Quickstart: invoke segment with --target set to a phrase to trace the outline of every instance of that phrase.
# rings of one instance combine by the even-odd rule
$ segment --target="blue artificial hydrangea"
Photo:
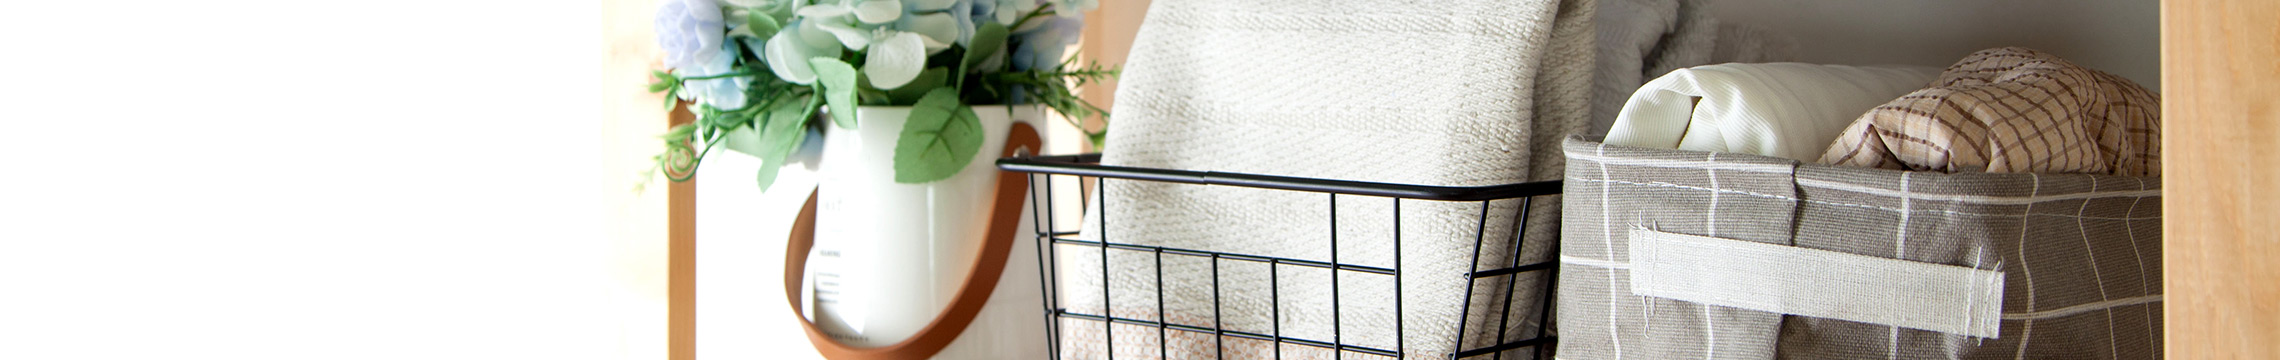
[[[1064,17],[1081,17],[1082,12],[1092,10],[1098,8],[1098,0],[1049,0],[1056,12],[1056,15]]]
[[[664,50],[666,66],[673,69],[690,69],[713,63],[722,55],[722,47],[726,33],[720,6],[713,0],[667,0],[658,12],[654,22],[658,42]]]
[[[959,32],[955,43],[960,46],[970,46],[974,33],[981,23],[976,21],[996,21],[995,11],[997,2],[993,0],[957,0],[948,13],[954,18]]]
[[[1016,44],[1011,57],[1012,70],[1018,71],[1039,70],[1058,70],[1061,60],[1068,46],[1080,39],[1084,16],[1079,12],[1063,12],[1071,15],[1032,19],[1043,23],[1036,26],[1027,26],[1013,33],[1011,41]]]
[[[753,80],[753,76],[739,76],[714,79],[688,80],[681,95],[685,99],[694,100],[717,109],[737,109],[746,106],[747,102],[746,92]],[[714,59],[695,68],[682,69],[682,77],[696,77],[727,74],[735,71],[736,55],[714,56]],[[729,42],[716,52],[723,54],[738,54],[741,50],[737,43]]]

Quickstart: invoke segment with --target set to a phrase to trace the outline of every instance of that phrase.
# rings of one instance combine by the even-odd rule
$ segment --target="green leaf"
[[[970,40],[963,60],[959,64],[956,78],[958,87],[963,88],[963,80],[966,74],[970,72],[972,66],[985,62],[998,52],[1007,37],[1007,30],[1001,23],[989,22],[978,27]]]
[[[722,134],[724,138],[720,146],[726,149],[758,158],[763,157],[770,145],[765,143],[761,139],[761,129],[749,128],[734,128]]]
[[[857,121],[855,109],[859,104],[855,95],[859,89],[856,70],[850,65],[837,59],[819,57],[809,60],[818,78],[817,83],[820,87],[817,92],[822,93],[835,124],[846,129],[854,129]]]
[[[866,87],[859,92],[858,97],[859,102],[864,106],[886,106],[891,104],[891,99],[888,92],[872,88]]]
[[[917,77],[902,87],[887,91],[890,104],[914,104],[922,97],[932,90],[943,86],[948,79],[949,69],[941,67],[933,67],[921,72]]]
[[[766,114],[766,124],[758,129],[761,133],[760,140],[764,147],[759,155],[764,159],[782,159],[788,157],[791,152],[799,147],[806,134],[804,113],[808,102],[805,98],[780,102]]]
[[[969,66],[983,62],[998,51],[1007,37],[1007,29],[1001,24],[990,22],[978,27],[972,37],[963,61],[962,66]]]
[[[663,71],[653,70],[653,76],[661,82],[651,84],[650,92],[663,92],[664,108],[671,110],[677,105],[678,93],[681,89],[682,82],[679,78],[667,72]]]
[[[768,190],[776,179],[782,165],[784,164],[785,160],[780,158],[766,158],[762,158],[763,163],[759,168],[757,173],[756,182],[760,190],[764,193]]]
[[[715,116],[711,124],[716,127],[727,129],[741,127],[754,122],[759,114],[757,112],[737,111],[732,112],[724,112]]]
[[[757,185],[764,194],[775,180],[781,167],[788,163],[789,157],[800,148],[807,135],[805,124],[809,114],[809,101],[786,101],[772,109],[766,117],[768,120],[761,138],[762,142],[765,146],[761,158],[763,163],[757,174]]]
[[[695,116],[693,123],[699,126],[699,131],[711,130],[715,129],[712,125],[714,117],[718,116],[718,112],[714,109],[701,103],[692,103],[690,108]]]
[[[773,37],[777,32],[781,30],[781,25],[768,13],[764,11],[749,11],[746,17],[746,21],[744,29],[749,29],[757,39],[767,39]]]
[[[808,103],[805,107],[805,111],[801,116],[802,119],[813,119],[818,113],[821,108],[825,105],[823,97],[819,96],[810,96]]]
[[[894,157],[895,181],[899,183],[923,183],[946,179],[960,171],[975,157],[984,139],[979,119],[972,109],[958,100],[955,89],[936,88],[925,95],[914,105],[897,141]]]
[[[653,93],[658,92],[662,92],[673,87],[679,83],[679,79],[666,71],[652,70],[652,77],[658,81],[650,84],[649,91]]]
[[[696,132],[697,128],[690,124],[681,124],[670,128],[667,133],[658,137],[663,140],[670,146],[687,146],[686,144]]]

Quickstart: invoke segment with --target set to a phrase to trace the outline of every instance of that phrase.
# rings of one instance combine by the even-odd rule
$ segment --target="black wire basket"
[[[1064,320],[1075,319],[1100,324],[1107,358],[1116,358],[1112,323],[1155,329],[1159,354],[1170,354],[1165,336],[1173,331],[1210,335],[1219,350],[1215,357],[1226,358],[1224,339],[1236,338],[1273,342],[1275,358],[1281,358],[1283,345],[1297,345],[1329,350],[1334,358],[1344,358],[1348,352],[1407,359],[1401,314],[1399,229],[1396,225],[1392,268],[1338,262],[1334,254],[1328,262],[1302,259],[1078,239],[1082,223],[1067,229],[1053,219],[1053,178],[1075,177],[1079,185],[1093,180],[1093,195],[1102,196],[1112,180],[1216,186],[1232,186],[1320,194],[1331,198],[1330,227],[1336,232],[1336,202],[1340,196],[1393,198],[1394,221],[1398,223],[1402,201],[1479,202],[1479,220],[1485,228],[1492,201],[1520,201],[1515,219],[1526,219],[1531,203],[1539,196],[1558,195],[1562,186],[1559,180],[1476,187],[1426,186],[1220,172],[1144,168],[1100,165],[1100,154],[1016,157],[997,160],[999,169],[1029,175],[1032,210],[1049,350],[1055,358],[1063,357]],[[1394,277],[1395,338],[1391,350],[1340,341],[1343,326],[1333,306],[1331,339],[1284,336],[1279,315],[1285,298],[1276,293],[1270,301],[1277,316],[1272,330],[1266,333],[1232,330],[1217,323],[1220,303],[1218,265],[1226,261],[1264,263],[1271,269],[1286,267],[1308,268],[1331,272],[1332,304],[1338,303],[1337,273]],[[1471,272],[1449,275],[1466,277],[1468,294],[1453,326],[1460,331],[1452,359],[1488,358],[1501,359],[1510,351],[1538,359],[1549,359],[1555,342],[1551,324],[1556,259],[1520,265],[1522,241],[1514,238],[1509,249],[1481,249],[1486,230],[1474,230]],[[1108,253],[1113,250],[1155,255],[1156,320],[1076,312],[1062,305],[1059,286],[1060,266],[1055,260],[1063,246],[1101,253],[1101,289],[1068,289],[1072,291],[1096,291],[1106,303],[1109,293]],[[1164,320],[1162,259],[1167,255],[1210,259],[1212,266],[1212,308],[1214,323],[1193,325]],[[1540,303],[1536,336],[1520,339],[1507,339],[1505,322],[1510,322],[1514,292],[1533,291]],[[1462,332],[1469,321],[1496,321],[1495,340],[1489,345],[1466,348]],[[1481,270],[1480,255],[1483,250],[1513,254],[1506,267]],[[1482,281],[1502,281],[1510,291],[1499,291],[1501,299],[1482,299],[1472,288]],[[1519,276],[1541,276],[1541,287],[1511,288]],[[1503,308],[1475,315],[1471,306],[1477,302]],[[1526,220],[1512,236],[1525,237]],[[1550,241],[1549,253],[1557,254],[1556,241]],[[1098,211],[1114,213],[1104,201]],[[1335,255],[1337,242],[1333,239],[1328,246]]]

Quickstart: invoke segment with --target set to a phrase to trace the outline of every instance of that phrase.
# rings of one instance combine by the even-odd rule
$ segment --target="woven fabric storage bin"
[[[2160,178],[2064,174],[1931,173],[1830,166],[1755,155],[1623,147],[1571,136],[1564,144],[1567,162],[1557,293],[1558,357],[1568,359],[1629,359],[2042,358],[2149,359],[2162,355]]]

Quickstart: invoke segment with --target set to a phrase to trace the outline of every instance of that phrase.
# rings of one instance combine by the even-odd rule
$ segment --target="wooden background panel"
[[[2259,359],[2280,358],[2280,104],[2280,7],[2280,2],[2261,0],[2163,0],[2162,56],[2164,93],[2164,262],[2166,351],[2170,359],[2226,358]]]
[[[1086,22],[1076,54],[1081,63],[1096,61],[1105,66],[1118,67],[1123,65],[1150,4],[1150,0],[1101,0],[1099,8],[1086,14]],[[1111,80],[1086,85],[1079,89],[1082,98],[1105,109],[1114,109],[1114,91],[1117,81]],[[1103,124],[1087,122],[1088,129],[1098,131]],[[1085,149],[1091,149],[1088,143]]]

